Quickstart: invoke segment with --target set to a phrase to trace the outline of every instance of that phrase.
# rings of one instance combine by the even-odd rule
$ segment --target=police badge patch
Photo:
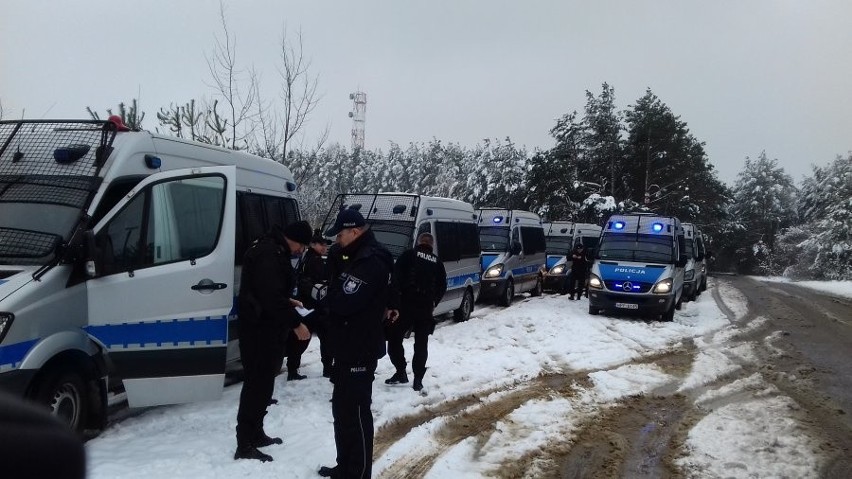
[[[343,290],[345,294],[356,294],[363,282],[363,281],[353,276],[349,275],[347,279],[343,282]]]

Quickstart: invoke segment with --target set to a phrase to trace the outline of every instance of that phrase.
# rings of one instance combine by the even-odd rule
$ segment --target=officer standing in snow
[[[371,475],[374,429],[371,408],[372,388],[377,362],[386,353],[382,324],[389,298],[389,284],[393,262],[391,254],[379,244],[360,212],[347,208],[339,213],[333,226],[326,232],[326,236],[336,236],[336,244],[330,248],[328,262],[330,282],[325,297],[329,318],[328,322],[334,362],[331,380],[333,384],[332,406],[337,462],[335,467],[322,467],[318,472],[323,477],[368,479]]]
[[[572,253],[571,260],[571,278],[569,284],[569,288],[570,300],[575,300],[575,294],[577,300],[581,299],[585,286],[588,267],[588,261],[586,256],[584,247],[582,243],[578,243]]]
[[[263,419],[266,414],[266,408],[272,398],[275,378],[280,371],[285,340],[291,331],[301,340],[310,338],[310,333],[295,310],[295,305],[300,304],[290,299],[295,285],[295,278],[290,255],[303,252],[311,238],[311,229],[307,222],[300,221],[283,228],[276,225],[264,236],[253,243],[245,253],[242,269],[239,297],[239,346],[244,374],[236,425],[237,449],[233,459],[255,459],[264,462],[271,461],[272,457],[262,452],[257,448],[284,443],[280,438],[267,436],[263,428]]]
[[[388,354],[397,372],[384,382],[388,384],[399,384],[408,383],[403,337],[413,328],[415,337],[412,367],[414,375],[413,390],[418,391],[423,389],[422,381],[425,374],[428,354],[428,336],[434,332],[435,322],[433,315],[434,308],[442,299],[446,291],[446,272],[443,264],[433,252],[434,238],[430,233],[423,233],[418,236],[416,248],[405,251],[398,259],[395,265],[392,284],[399,297],[399,304],[393,306],[389,316],[390,321],[385,330],[388,343]]]

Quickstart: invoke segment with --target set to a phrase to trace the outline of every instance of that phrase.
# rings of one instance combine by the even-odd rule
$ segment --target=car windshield
[[[572,237],[560,236],[548,236],[546,239],[546,249],[548,255],[568,255],[572,248]]]
[[[508,251],[509,237],[509,227],[488,227],[480,227],[479,232],[481,247],[482,251],[503,252]]]
[[[668,264],[674,262],[674,254],[673,241],[671,236],[616,233],[608,233],[603,236],[599,248],[598,253],[600,260],[615,260],[660,263]]]

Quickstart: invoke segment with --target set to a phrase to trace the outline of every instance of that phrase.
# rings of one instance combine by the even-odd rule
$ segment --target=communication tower
[[[353,123],[351,132],[352,150],[363,149],[365,141],[365,127],[366,97],[366,93],[359,91],[350,94],[349,97],[353,102],[353,110],[349,112],[349,117],[353,119]]]

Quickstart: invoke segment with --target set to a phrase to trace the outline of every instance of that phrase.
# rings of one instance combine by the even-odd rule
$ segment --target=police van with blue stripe
[[[546,245],[543,227],[539,216],[528,211],[493,208],[481,208],[477,211],[479,231],[479,238],[482,249],[481,262],[483,272],[482,285],[482,298],[496,299],[502,306],[509,306],[512,302],[515,294],[530,291],[532,296],[538,296],[542,294],[546,257]]]
[[[238,291],[239,266],[243,250],[271,224],[285,224],[300,219],[292,173],[279,163],[244,153],[142,131],[129,131],[116,116],[108,121],[30,120],[0,122],[0,373],[0,388],[44,405],[76,430],[96,430],[105,426],[108,403],[125,399],[131,407],[215,399],[221,396],[228,361],[238,361],[235,337],[235,297]]]
[[[587,258],[591,261],[594,257],[602,228],[596,224],[558,221],[550,223],[543,223],[546,237],[547,253],[546,271],[544,275],[544,291],[556,291],[562,294],[567,294],[571,272],[571,262],[570,257],[574,247],[578,244],[583,244]]]
[[[447,276],[447,290],[441,302],[434,308],[435,317],[452,311],[455,321],[466,321],[470,316],[480,293],[480,246],[473,206],[460,200],[409,193],[390,192],[386,193],[355,193],[338,195],[325,219],[323,230],[331,226],[340,210],[353,209],[359,211],[370,226],[378,241],[385,246],[396,260],[402,252],[415,246],[416,238],[422,233],[431,233],[435,240],[434,251],[444,264]]]
[[[680,221],[674,217],[667,217],[650,214],[612,215],[604,226],[595,260],[592,266],[589,282],[589,313],[594,315],[602,311],[612,311],[658,317],[664,321],[672,321],[675,309],[680,309],[684,284],[684,268],[686,261],[684,234]]]

